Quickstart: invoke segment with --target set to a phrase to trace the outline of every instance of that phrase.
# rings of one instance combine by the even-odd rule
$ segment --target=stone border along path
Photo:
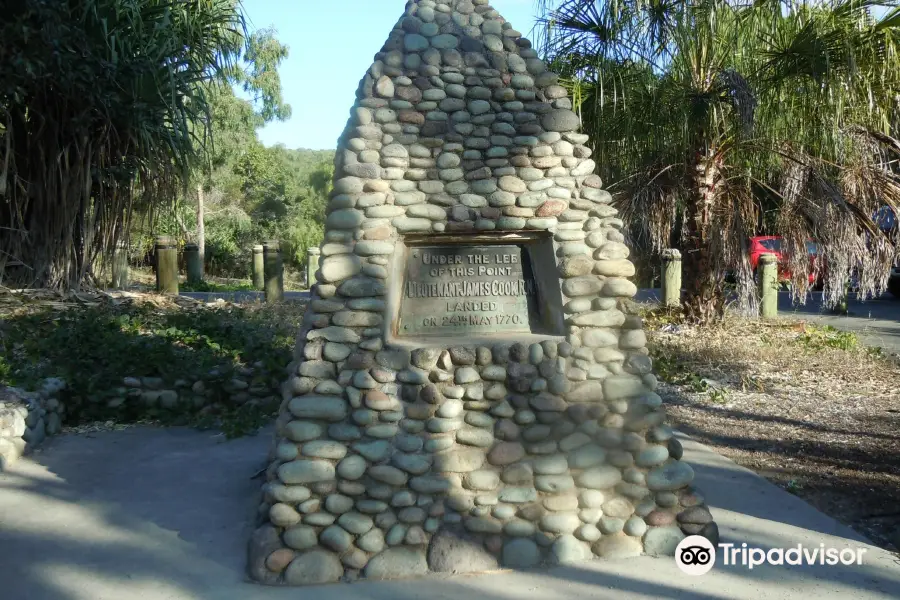
[[[3,600],[295,600],[302,597],[330,600],[361,598],[368,600],[457,600],[462,597],[484,600],[611,599],[624,600],[668,597],[703,600],[772,598],[804,600],[893,599],[900,588],[900,566],[896,557],[861,540],[859,535],[755,474],[682,436],[686,459],[696,468],[696,483],[708,501],[725,542],[759,544],[765,547],[807,546],[866,547],[864,566],[760,567],[752,570],[716,567],[707,575],[692,578],[680,573],[671,558],[638,557],[625,560],[598,560],[539,571],[512,571],[474,576],[433,576],[426,580],[387,581],[297,589],[262,587],[248,582],[243,574],[246,538],[253,526],[248,517],[256,501],[259,481],[252,478],[270,441],[271,431],[223,443],[218,436],[185,428],[137,427],[126,430],[52,437],[36,454],[21,459],[10,472],[0,473],[0,578]]]

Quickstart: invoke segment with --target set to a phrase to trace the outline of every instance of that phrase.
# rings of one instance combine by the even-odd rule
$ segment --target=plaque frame
[[[387,310],[383,331],[385,343],[392,346],[409,346],[466,345],[504,341],[536,342],[546,339],[565,339],[565,330],[560,282],[555,255],[555,246],[551,233],[544,231],[516,231],[512,232],[488,232],[409,234],[398,240],[389,268],[389,284],[386,297]],[[476,333],[470,332],[402,335],[398,329],[402,299],[407,282],[407,267],[413,251],[418,248],[433,246],[500,246],[515,245],[521,247],[523,260],[527,257],[530,264],[540,306],[539,319],[528,332],[494,332]]]

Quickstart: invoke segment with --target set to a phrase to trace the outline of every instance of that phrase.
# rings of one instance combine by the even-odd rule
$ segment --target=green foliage
[[[159,377],[170,383],[179,379],[194,380],[202,376],[223,400],[227,394],[225,387],[235,369],[245,364],[259,365],[260,381],[270,386],[272,377],[279,379],[284,366],[291,360],[294,335],[302,315],[288,304],[281,306],[227,306],[192,310],[162,309],[147,304],[91,307],[76,306],[63,311],[50,308],[22,316],[9,317],[0,322],[0,355],[6,357],[7,367],[0,371],[0,382],[32,389],[42,378],[56,376],[66,380],[72,409],[70,416],[77,420],[94,416],[90,409],[100,401],[122,395],[122,377]],[[125,419],[152,416],[148,411],[120,415]]]
[[[229,407],[219,413],[209,412],[201,412],[182,423],[202,430],[221,430],[227,439],[233,439],[254,434],[262,427],[271,421],[278,407],[274,406],[267,407],[249,403],[235,407]]]
[[[206,252],[208,273],[224,276],[246,276],[249,272],[252,246],[268,239],[280,239],[286,266],[301,271],[305,269],[307,247],[320,245],[324,235],[325,210],[333,171],[334,151],[289,150],[280,146],[268,148],[256,142],[236,157],[229,174],[220,169],[213,174],[210,210],[206,223],[207,248]]]
[[[0,267],[11,256],[26,264],[18,283],[64,287],[80,285],[99,254],[110,254],[134,210],[152,215],[158,207],[171,203],[195,160],[209,120],[211,106],[206,84],[235,68],[244,40],[244,23],[237,0],[207,0],[187,3],[179,0],[89,0],[85,2],[51,2],[43,0],[25,0],[5,4],[0,29],[0,193],[5,196],[0,213]]]
[[[197,283],[182,282],[179,286],[179,290],[187,292],[210,292],[214,293],[223,292],[250,291],[257,291],[251,283],[245,282],[226,284],[221,284],[204,281]]]
[[[883,288],[897,250],[873,224],[871,215],[884,204],[900,215],[900,179],[897,175],[897,94],[900,87],[899,9],[894,2],[842,0],[770,2],[606,0],[540,0],[546,22],[542,47],[573,96],[586,133],[590,135],[599,174],[614,194],[625,221],[633,224],[630,242],[645,254],[679,246],[684,256],[686,304],[710,302],[722,308],[721,275],[726,269],[737,273],[741,300],[750,305],[755,294],[746,249],[747,238],[762,230],[781,235],[796,298],[807,293],[809,263],[805,241],[818,239],[826,305],[835,304],[843,294],[843,283],[853,269],[861,275],[861,296],[876,294]],[[873,6],[890,7],[880,22],[874,17]]]
[[[847,351],[852,351],[859,347],[859,340],[855,333],[847,331],[842,331],[828,325],[820,326],[813,326],[807,325],[804,332],[797,336],[796,343],[808,350],[814,351],[829,348]]]

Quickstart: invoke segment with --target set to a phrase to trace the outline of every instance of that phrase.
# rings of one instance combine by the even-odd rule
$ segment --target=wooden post
[[[320,264],[321,250],[317,247],[309,247],[307,251],[307,287],[311,290],[316,280],[315,274],[319,268]]]
[[[111,284],[114,289],[126,289],[129,284],[129,275],[128,248],[125,240],[120,240],[117,244],[114,252],[112,268],[112,279]]]
[[[762,318],[767,319],[776,318],[778,313],[778,268],[776,255],[768,253],[760,255],[758,266],[758,280],[760,300],[760,313]]]
[[[265,288],[265,298],[266,302],[278,302],[283,300],[283,265],[280,250],[280,245],[278,241],[268,241],[263,244]]]
[[[253,245],[252,254],[252,279],[254,289],[263,290],[265,286],[264,266],[263,247],[261,244]]]
[[[676,307],[680,305],[681,301],[682,273],[682,259],[680,251],[676,249],[667,249],[662,252],[662,285],[663,307]]]
[[[159,235],[156,239],[155,247],[156,261],[156,269],[157,293],[178,295],[178,262],[177,249],[175,241],[171,236]]]
[[[198,245],[193,243],[185,244],[184,251],[187,278],[187,282],[193,284],[198,284],[202,282],[203,276],[203,270],[202,261]]]

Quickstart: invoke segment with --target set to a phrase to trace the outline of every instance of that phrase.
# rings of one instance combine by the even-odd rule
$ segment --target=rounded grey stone
[[[318,540],[316,530],[312,527],[304,525],[299,525],[286,529],[283,534],[282,538],[287,546],[296,550],[306,550],[314,547],[318,544]]]
[[[382,551],[385,546],[385,540],[383,530],[376,528],[371,529],[371,530],[359,537],[356,544],[360,549],[370,553],[377,553]]]
[[[424,548],[396,547],[387,549],[370,559],[364,570],[365,576],[370,579],[389,579],[405,577],[412,577],[425,574],[428,570],[428,564]]]
[[[297,460],[286,463],[284,463],[278,467],[277,472],[279,479],[286,484],[296,484],[313,483],[331,481],[335,480],[335,468],[331,463],[323,461],[313,460]]]
[[[319,585],[338,581],[344,573],[344,568],[337,556],[324,550],[311,550],[294,559],[284,572],[284,581],[289,585]]]
[[[591,559],[593,555],[588,544],[575,538],[575,536],[568,534],[560,536],[553,544],[551,548],[552,557],[555,563],[560,564],[569,564]]]
[[[644,549],[645,553],[652,556],[673,556],[677,545],[687,536],[676,526],[666,526],[664,527],[652,527],[647,530],[643,537]]]
[[[363,514],[355,512],[348,512],[341,515],[337,521],[340,526],[347,531],[353,534],[360,535],[365,533],[372,529],[374,522],[372,518]]]
[[[504,542],[502,550],[502,563],[505,567],[514,568],[530,568],[538,564],[541,560],[541,553],[536,543],[530,539],[524,538],[518,538]]]
[[[351,480],[358,480],[364,473],[367,465],[365,459],[361,456],[355,455],[351,455],[342,460],[338,465],[336,472],[341,478]]]
[[[653,469],[647,475],[647,487],[653,491],[672,491],[677,490],[691,483],[694,477],[694,471],[687,463],[676,461]]]
[[[428,549],[428,563],[432,571],[458,573],[477,572],[497,569],[499,565],[496,558],[485,550],[484,546],[475,538],[458,529],[441,529],[432,539]]]
[[[321,544],[326,547],[337,552],[343,552],[349,548],[353,540],[353,536],[344,529],[336,525],[331,525],[322,531],[319,537]]]

